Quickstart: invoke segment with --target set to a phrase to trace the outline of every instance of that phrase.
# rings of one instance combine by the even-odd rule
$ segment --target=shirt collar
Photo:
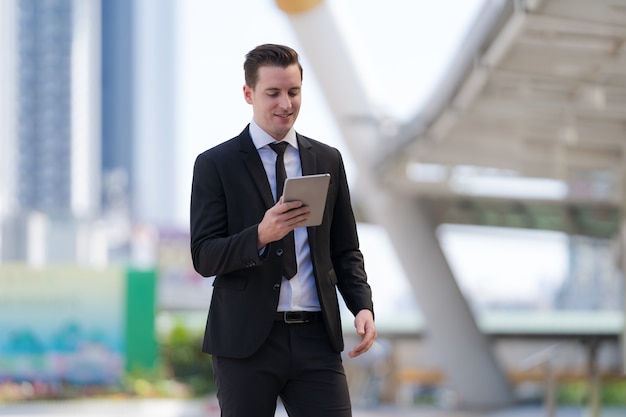
[[[253,142],[257,150],[272,143],[276,142],[276,140],[266,132],[253,120],[250,123],[249,131]],[[292,127],[287,134],[280,142],[286,142],[296,149],[298,149],[298,147],[295,129]]]

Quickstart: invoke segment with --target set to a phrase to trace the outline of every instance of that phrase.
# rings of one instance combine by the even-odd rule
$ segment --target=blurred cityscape
[[[177,37],[177,2],[165,0],[0,0],[0,383],[15,380],[44,381],[37,368],[72,376],[72,384],[109,383],[124,372],[124,287],[125,270],[155,272],[155,331],[159,338],[182,322],[196,331],[201,330],[211,295],[211,280],[200,277],[190,264],[188,229],[178,221],[181,171],[191,171],[191,166],[179,166],[181,148],[176,139]],[[492,336],[499,359],[521,380],[516,392],[521,400],[542,401],[546,373],[536,373],[530,363],[537,352],[546,352],[555,367],[585,379],[589,354],[592,350],[600,369],[610,375],[620,375],[621,353],[618,340],[623,324],[623,276],[619,265],[620,237],[516,230],[446,223],[438,227],[438,239],[481,330]],[[435,350],[424,337],[426,326],[406,276],[389,243],[389,237],[378,226],[364,222],[359,225],[365,258],[379,310],[380,344],[362,362],[347,364],[357,405],[366,406],[381,402],[411,404],[430,396],[433,388],[446,385]],[[591,333],[594,338],[569,340],[553,330],[573,321],[582,334]],[[53,367],[18,361],[24,355],[42,354],[47,348],[54,352]],[[506,270],[490,271],[487,265],[521,247]],[[552,252],[539,257],[530,250],[550,240]],[[516,274],[515,269],[537,262],[532,276]],[[88,366],[107,371],[94,382]],[[544,325],[546,338],[527,337]],[[526,246],[507,247],[504,242],[523,241]],[[42,330],[48,312],[49,323],[62,326]],[[346,316],[346,337],[351,341],[351,323]],[[445,389],[437,394],[441,404],[446,402]],[[516,321],[513,312],[529,313]],[[91,314],[108,320],[90,320]],[[599,313],[591,317],[580,312]]]

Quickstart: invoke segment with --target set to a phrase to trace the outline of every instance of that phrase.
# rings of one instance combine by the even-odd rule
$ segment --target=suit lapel
[[[240,150],[245,164],[264,202],[268,208],[274,205],[273,197],[269,182],[262,162],[249,134],[249,126],[239,135]],[[317,173],[317,167],[316,156],[309,140],[297,133],[298,144],[303,175],[309,175]]]
[[[243,160],[261,197],[268,208],[274,205],[274,200],[268,179],[260,157],[255,147],[249,134],[249,126],[241,134],[239,137],[240,141],[240,150],[242,154]]]
[[[298,134],[297,135],[298,144],[299,150],[301,163],[302,173],[304,175],[309,175],[317,173],[316,160],[316,156],[312,149],[311,143],[304,137]]]

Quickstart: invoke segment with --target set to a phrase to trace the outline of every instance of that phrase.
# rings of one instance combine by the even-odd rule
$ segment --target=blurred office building
[[[99,166],[100,144],[98,26],[94,25],[98,12],[95,2],[10,0],[2,3],[4,24],[1,50],[7,63],[2,73],[3,83],[11,88],[3,98],[2,117],[6,124],[2,142],[3,167],[2,180],[2,259],[8,261],[27,261],[39,263],[49,261],[85,261],[78,252],[80,235],[98,233],[96,224],[91,224],[98,214],[100,189]]]
[[[172,1],[118,0],[3,0],[0,4],[0,58],[3,62],[0,78],[3,93],[0,99],[0,220],[1,224],[0,261],[27,261],[31,263],[77,262],[83,264],[102,264],[131,256],[134,224],[149,223],[167,223],[174,211],[162,197],[171,191],[175,176],[167,169],[174,165],[169,159],[174,154],[171,92],[173,88]]]

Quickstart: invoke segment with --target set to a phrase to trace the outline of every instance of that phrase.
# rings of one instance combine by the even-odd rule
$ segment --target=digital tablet
[[[311,214],[308,220],[303,226],[317,226],[321,224],[323,218],[330,178],[330,174],[316,174],[297,177],[290,177],[285,180],[283,195],[283,202],[296,201],[300,201],[311,209]]]

